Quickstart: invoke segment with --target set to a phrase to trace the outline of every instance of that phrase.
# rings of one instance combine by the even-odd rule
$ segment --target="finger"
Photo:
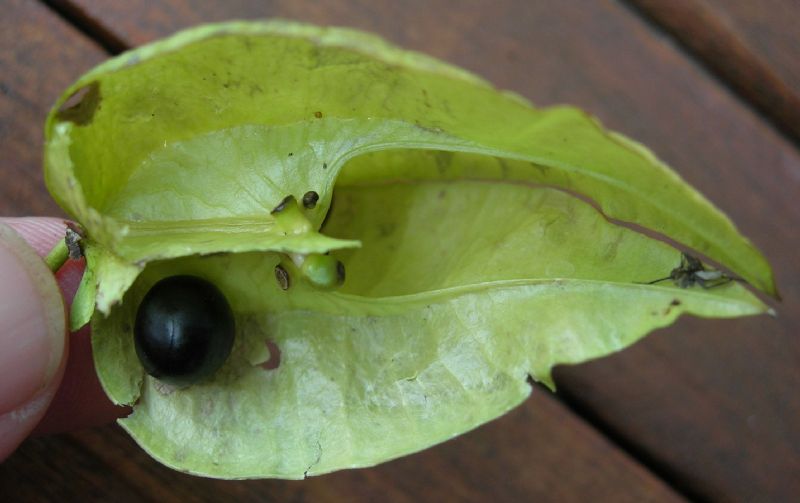
[[[116,406],[108,400],[97,378],[91,351],[90,332],[87,326],[77,332],[70,334],[68,339],[69,353],[63,380],[46,414],[37,427],[33,434],[46,434],[72,430],[107,423],[130,412],[129,408]],[[5,220],[12,226],[43,256],[64,236],[66,226],[63,220],[54,218],[22,218]],[[86,262],[82,259],[78,261],[67,261],[55,276],[68,305],[71,303],[81,279]]]
[[[30,245],[10,227],[0,223],[0,373],[0,460],[8,456],[31,431],[43,416],[62,379],[66,354],[65,340],[66,318],[64,305],[57,283],[47,267]]]

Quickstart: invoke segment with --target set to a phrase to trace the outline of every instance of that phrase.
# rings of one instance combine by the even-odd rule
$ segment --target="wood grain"
[[[51,199],[42,195],[42,125],[50,105],[76,76],[104,58],[105,54],[90,41],[75,37],[74,31],[53,16],[43,17],[35,15],[43,9],[33,2],[10,0],[3,3],[0,36],[0,147],[3,175],[0,185],[0,199],[4,215],[48,215],[59,216],[63,214]],[[53,40],[68,39],[74,37],[74,44],[54,45]],[[49,66],[42,66],[43,57]]]
[[[402,45],[438,56],[484,75],[499,86],[515,90],[541,104],[572,102],[599,116],[607,124],[645,142],[733,218],[773,262],[785,301],[779,317],[724,321],[684,320],[613,357],[558,371],[558,383],[567,400],[695,497],[735,501],[759,500],[786,501],[800,493],[800,401],[795,390],[800,386],[800,310],[800,266],[794,254],[800,243],[800,209],[795,201],[800,189],[800,161],[794,147],[748,106],[628,8],[614,2],[438,1],[267,1],[133,1],[115,4],[79,0],[79,8],[128,44],[139,44],[201,21],[272,16],[288,17],[323,24],[345,25],[374,31]],[[516,423],[503,429],[508,439],[524,438],[530,423]],[[537,446],[527,443],[524,447],[537,470],[546,462],[536,459]],[[565,484],[580,486],[583,475],[564,472]],[[413,462],[425,453],[396,463]],[[457,440],[469,442],[473,434]]]
[[[800,145],[800,38],[795,21],[800,21],[800,10],[796,2],[789,0],[770,0],[765,3],[743,0],[687,0],[627,0],[634,6],[671,35],[713,72]]]
[[[728,27],[740,37],[757,56],[768,64],[795,93],[800,93],[800,29],[800,4],[795,0],[762,0],[758,2],[747,0],[703,0]]]

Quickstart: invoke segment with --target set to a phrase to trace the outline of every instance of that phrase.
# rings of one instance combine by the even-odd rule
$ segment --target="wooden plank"
[[[795,0],[773,0],[757,2],[746,0],[627,0],[636,8],[665,30],[727,84],[797,142],[800,142],[800,35],[797,29],[800,18],[800,10]]]
[[[51,40],[43,34],[53,31],[56,37],[73,33],[57,19],[48,16],[40,21],[32,16],[42,8],[33,3],[15,0],[4,2],[0,34],[0,147],[3,175],[0,185],[0,203],[5,216],[29,215],[48,215],[59,216],[64,215],[50,198],[42,197],[42,126],[49,107],[76,75],[102,59],[105,55],[89,41],[76,39],[75,43],[59,47],[50,45]],[[50,55],[48,66],[43,66],[41,58]],[[12,19],[6,12],[14,12],[16,17]]]
[[[783,501],[800,492],[796,475],[800,456],[800,405],[795,390],[800,386],[797,302],[800,298],[800,267],[793,254],[800,244],[800,211],[796,203],[800,166],[796,150],[759,117],[630,10],[611,2],[532,2],[505,0],[488,3],[449,1],[432,2],[346,1],[313,2],[293,1],[132,1],[120,6],[80,0],[79,7],[127,43],[141,43],[197,22],[246,17],[281,16],[325,24],[346,25],[374,31],[409,48],[425,51],[476,71],[502,87],[511,88],[541,104],[570,102],[592,111],[607,124],[645,142],[734,218],[775,265],[785,302],[779,318],[713,322],[687,319],[616,356],[559,372],[559,382],[565,396],[696,496],[729,500],[763,499]]]
[[[766,62],[795,93],[800,93],[800,29],[800,4],[795,0],[762,0],[758,2],[747,0],[703,0],[730,29],[745,42],[748,47],[762,60]]]
[[[179,502],[228,501],[302,501],[318,502],[363,501],[409,502],[422,501],[644,501],[682,501],[676,494],[543,391],[537,389],[534,396],[522,406],[501,419],[433,449],[369,469],[342,471],[301,481],[223,481],[194,477],[173,471],[154,462],[118,427],[83,431],[65,436],[35,439],[26,444],[0,468],[0,490],[7,501],[75,501],[94,500]]]
[[[372,469],[343,472],[300,482],[265,481],[225,482],[191,477],[165,468],[148,457],[118,426],[30,440],[0,467],[0,492],[2,501],[83,500],[156,501],[262,501],[266,498],[297,501],[383,500],[390,501],[416,501],[434,495],[441,499],[520,501],[534,498],[582,501],[595,495],[608,499],[628,501],[681,501],[678,495],[546,393],[538,390],[534,399],[499,422],[433,450]],[[104,57],[102,51],[40,4],[23,0],[6,1],[0,24],[0,63],[3,93],[0,103],[0,145],[8,162],[0,163],[1,189],[0,210],[4,214],[50,214],[59,212],[46,194],[41,178],[41,126],[49,104],[77,76]]]

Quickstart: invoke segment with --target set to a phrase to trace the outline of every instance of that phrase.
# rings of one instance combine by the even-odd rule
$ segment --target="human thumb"
[[[0,221],[0,460],[5,459],[25,438],[41,419],[57,390],[64,372],[66,322],[64,302],[54,276],[33,248],[12,228]]]

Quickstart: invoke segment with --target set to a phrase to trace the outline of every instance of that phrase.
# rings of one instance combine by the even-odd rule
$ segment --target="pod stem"
[[[47,255],[44,260],[50,270],[55,273],[62,267],[69,257],[69,250],[66,243],[66,239],[60,239]]]

